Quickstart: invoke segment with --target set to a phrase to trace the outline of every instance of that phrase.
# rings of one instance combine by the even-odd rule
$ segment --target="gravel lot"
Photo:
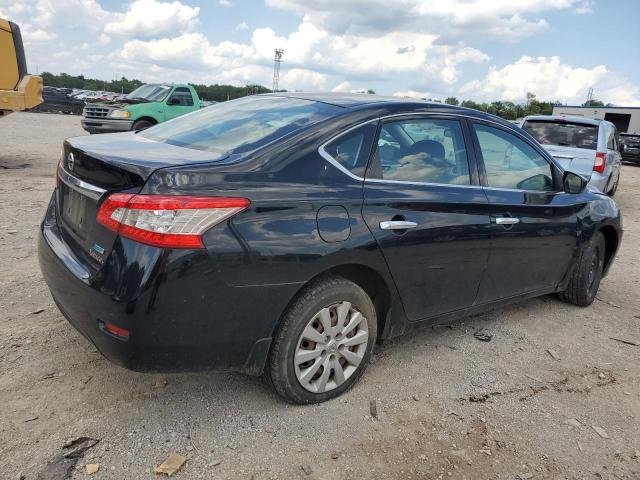
[[[0,479],[35,479],[67,441],[84,435],[101,441],[79,461],[71,478],[87,478],[85,463],[101,463],[96,479],[156,478],[152,471],[173,451],[189,458],[176,478],[256,478],[355,479],[359,478],[472,479],[640,479],[640,248],[640,168],[625,165],[616,199],[624,213],[625,237],[616,261],[593,306],[584,310],[560,302],[554,297],[543,297],[396,340],[381,347],[361,382],[343,397],[317,406],[298,407],[285,404],[257,379],[218,372],[153,376],[126,371],[109,363],[66,322],[54,305],[41,276],[36,257],[37,228],[53,188],[54,171],[63,138],[83,133],[78,116],[15,113],[0,121],[0,421]],[[472,334],[481,327],[494,334],[491,342],[479,342]],[[378,419],[370,416],[370,401],[376,400]],[[639,345],[624,344],[609,337],[631,341]]]

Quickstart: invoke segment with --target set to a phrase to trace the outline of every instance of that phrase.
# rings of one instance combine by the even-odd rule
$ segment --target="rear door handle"
[[[499,217],[495,218],[495,223],[498,225],[506,225],[504,226],[513,225],[520,223],[520,219],[519,218],[511,217]]]
[[[380,228],[384,230],[404,230],[417,227],[417,223],[409,221],[381,221],[380,224]]]

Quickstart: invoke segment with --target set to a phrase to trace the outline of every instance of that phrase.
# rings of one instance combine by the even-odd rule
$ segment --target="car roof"
[[[277,96],[301,99],[326,103],[346,108],[374,104],[407,104],[414,103],[424,105],[447,106],[449,105],[436,102],[432,102],[411,98],[406,98],[390,96],[385,96],[373,94],[359,93],[325,92],[312,93],[302,92],[276,92],[278,93],[261,94],[265,96]]]
[[[600,119],[595,119],[578,116],[564,115],[531,115],[526,117],[525,117],[524,121],[555,121],[577,123],[587,125],[591,125],[598,126],[605,121]]]
[[[327,92],[312,93],[300,92],[278,92],[276,93],[260,94],[256,96],[285,97],[325,103],[344,108],[344,113],[371,110],[378,116],[411,114],[416,113],[427,113],[432,112],[441,114],[448,113],[455,115],[461,115],[471,118],[487,120],[530,137],[528,133],[523,131],[516,125],[500,117],[484,112],[460,106],[438,102],[409,98],[371,94],[357,93]]]

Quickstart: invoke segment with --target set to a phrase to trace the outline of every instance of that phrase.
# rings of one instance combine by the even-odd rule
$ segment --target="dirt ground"
[[[554,297],[542,297],[396,340],[380,348],[362,381],[343,397],[320,405],[299,407],[285,404],[257,379],[220,372],[166,375],[132,373],[110,364],[66,322],[53,303],[39,271],[36,252],[38,226],[54,185],[54,171],[64,137],[82,134],[79,117],[43,114],[14,114],[0,121],[0,478],[33,480],[69,439],[85,436],[101,440],[78,463],[72,479],[89,478],[84,469],[87,463],[101,464],[93,479],[156,479],[152,470],[174,451],[189,458],[175,478],[194,479],[366,479],[640,479],[640,250],[640,168],[625,165],[616,199],[624,214],[625,237],[620,252],[593,305],[585,310],[562,303]],[[494,335],[490,342],[479,342],[472,334],[481,327]],[[370,402],[375,399],[379,418],[371,418]],[[637,343],[625,345],[611,337]]]

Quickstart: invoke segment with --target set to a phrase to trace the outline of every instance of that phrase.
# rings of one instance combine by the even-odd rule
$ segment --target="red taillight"
[[[606,165],[607,154],[602,152],[597,152],[595,158],[595,162],[593,167],[593,171],[600,173],[603,173],[605,169]]]
[[[103,323],[105,330],[112,334],[125,340],[127,340],[130,335],[129,330],[108,322]]]
[[[250,201],[245,198],[185,196],[177,195],[140,195],[115,193],[109,196],[102,204],[97,215],[97,220],[106,227],[120,235],[148,245],[171,248],[186,248],[197,249],[204,248],[202,236],[208,229],[245,209],[250,205]]]

